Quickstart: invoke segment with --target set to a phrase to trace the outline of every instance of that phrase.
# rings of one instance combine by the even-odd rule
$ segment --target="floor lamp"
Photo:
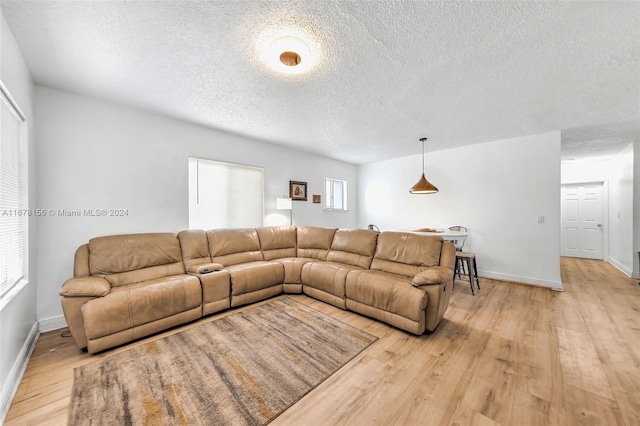
[[[293,203],[292,202],[292,198],[288,197],[278,197],[276,200],[276,209],[279,210],[288,210],[290,214],[290,224],[292,227],[292,207]]]

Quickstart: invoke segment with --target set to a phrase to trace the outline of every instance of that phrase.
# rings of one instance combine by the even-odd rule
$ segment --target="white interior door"
[[[562,248],[561,252],[563,256],[597,259],[603,259],[603,231],[602,220],[603,216],[602,183],[597,184],[562,186],[561,191],[562,196],[561,241]]]

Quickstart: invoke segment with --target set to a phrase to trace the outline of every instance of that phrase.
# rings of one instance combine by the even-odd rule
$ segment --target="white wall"
[[[323,211],[323,205],[311,203],[311,194],[323,194],[324,178],[329,177],[347,180],[350,185],[350,206],[356,206],[357,168],[353,165],[287,149],[130,108],[36,85],[35,98],[38,136],[37,140],[38,180],[39,190],[38,207],[46,209],[128,209],[127,217],[47,217],[40,219],[38,237],[38,319],[46,319],[62,315],[58,290],[63,282],[72,275],[74,253],[77,247],[92,238],[100,235],[162,231],[175,232],[188,228],[188,156],[200,157],[265,167],[265,214],[268,223],[274,223],[274,215],[279,215],[280,223],[288,223],[288,214],[275,210],[275,199],[288,193],[288,180],[308,181],[308,202],[294,201],[294,224],[354,228],[357,222],[357,210],[342,213]]]
[[[29,248],[29,282],[0,311],[0,424],[6,414],[12,393],[19,378],[30,347],[34,340],[37,329],[36,316],[36,245],[35,240],[37,231],[35,220],[29,222],[30,235]],[[29,205],[34,207],[36,190],[34,173],[33,148],[34,134],[32,102],[33,90],[32,80],[21,53],[3,15],[0,10],[0,78],[27,118],[29,137],[29,178]]]
[[[612,158],[604,160],[600,159],[569,162],[563,162],[562,167],[561,178],[563,184],[598,182],[603,182],[603,199],[606,204],[603,216],[604,226],[604,259],[612,264],[630,277],[632,273],[637,254],[633,249],[634,210],[633,206],[634,194],[634,151],[633,144],[631,144],[619,154]]]
[[[497,141],[426,154],[426,176],[441,192],[431,195],[411,195],[408,191],[421,175],[421,156],[412,156],[359,166],[359,226],[374,223],[383,230],[407,230],[423,227],[446,227],[454,225],[465,225],[471,232],[464,249],[476,252],[481,276],[518,281],[561,289],[559,261],[560,252],[560,131],[544,134]],[[545,223],[537,223],[537,216],[545,216]]]
[[[609,262],[629,276],[632,276],[634,260],[633,247],[633,146],[631,145],[612,160],[612,167],[609,182]]]
[[[561,165],[561,183],[564,184],[590,183],[597,182],[607,182],[610,177],[612,165],[612,159],[599,159],[597,160],[586,160],[564,161]]]

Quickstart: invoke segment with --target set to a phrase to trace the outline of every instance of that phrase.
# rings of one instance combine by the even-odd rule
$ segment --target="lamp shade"
[[[276,200],[276,209],[279,210],[288,210],[290,214],[290,225],[294,224],[293,223],[292,218],[292,212],[293,202],[292,204],[293,199],[290,197],[277,197]]]
[[[429,194],[436,193],[440,190],[428,181],[423,173],[420,179],[415,185],[411,187],[410,192],[412,194]]]
[[[293,205],[292,200],[292,198],[286,197],[278,197],[276,200],[276,209],[279,210],[292,210]]]

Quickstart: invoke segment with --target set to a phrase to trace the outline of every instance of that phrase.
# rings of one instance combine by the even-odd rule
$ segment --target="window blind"
[[[263,168],[189,157],[189,229],[237,228],[246,227],[263,227],[264,209],[264,172]]]
[[[27,273],[27,247],[28,225],[26,163],[26,124],[24,116],[2,84],[0,82],[0,281],[0,302],[10,289],[26,277]]]

